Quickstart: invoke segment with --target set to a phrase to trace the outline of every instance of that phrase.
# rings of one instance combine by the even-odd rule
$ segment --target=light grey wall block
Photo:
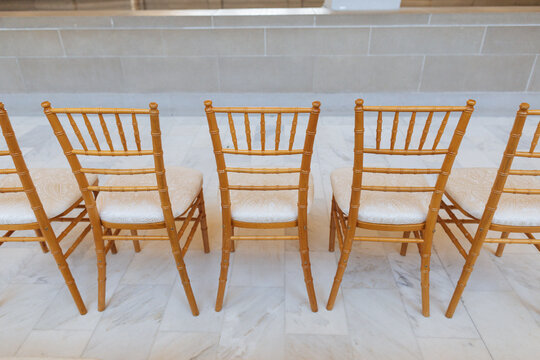
[[[540,62],[538,59],[538,54],[536,60],[535,64],[535,68],[531,76],[530,82],[529,86],[527,90],[529,91],[533,91],[540,92]],[[538,96],[538,100],[539,104],[535,107],[540,109],[540,95]]]
[[[211,16],[202,16],[198,15],[194,16],[157,16],[142,15],[138,16],[112,16],[112,25],[116,28],[165,28],[206,27],[212,27],[212,20]]]
[[[231,27],[235,28],[242,27],[271,27],[294,26],[314,26],[314,15],[284,15],[280,16],[268,15],[246,16],[224,15],[222,16],[215,16],[213,19],[213,27]]]
[[[484,32],[484,27],[467,27],[454,26],[450,27],[384,27],[372,29],[370,53],[375,54],[470,54],[479,52]]]
[[[323,56],[315,58],[313,79],[314,85],[314,91],[319,92],[380,92],[417,91],[423,59],[421,56],[360,56],[356,57],[350,56]]]
[[[352,55],[367,54],[369,39],[369,28],[284,28],[282,29],[268,29],[266,33],[267,39],[267,55]]]
[[[480,56],[457,55],[455,56],[427,56],[424,69],[421,87],[421,91],[525,91],[527,83],[535,56],[525,55],[518,55],[506,56],[502,55]]]
[[[133,57],[131,58],[122,58],[122,65],[126,86],[122,91],[129,92],[155,92],[178,91],[192,92],[215,91],[219,91],[218,62],[216,57],[171,57],[163,58],[141,57]]]
[[[315,26],[357,26],[380,25],[397,25],[428,24],[429,18],[429,14],[399,13],[356,13],[352,14],[342,14],[316,15],[315,20]]]
[[[120,92],[125,91],[124,82],[120,61],[118,58],[21,58],[19,62],[27,90],[33,92],[71,92],[75,93],[94,92]]]
[[[0,58],[0,92],[10,93],[14,93],[23,92],[25,89],[23,79],[16,58]],[[0,101],[2,101],[1,96]]]
[[[159,56],[163,55],[163,49],[160,30],[144,29],[116,30],[62,30],[60,33],[64,47],[67,56]]]
[[[313,57],[289,57],[273,56],[271,57],[224,57],[219,60],[220,64],[219,68],[220,76],[220,90],[226,92],[312,92],[313,66]]]
[[[535,54],[540,53],[540,26],[489,26],[486,35],[482,53],[499,53],[510,53]]]
[[[252,29],[248,30],[242,29],[199,29],[197,30],[162,30],[163,41],[166,55],[179,56],[204,56],[215,55],[232,56],[255,55],[264,55],[264,29]]]
[[[64,55],[57,30],[6,30],[4,31],[0,31],[0,56],[62,56]]]

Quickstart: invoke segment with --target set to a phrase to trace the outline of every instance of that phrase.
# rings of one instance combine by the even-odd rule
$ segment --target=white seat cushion
[[[497,173],[497,169],[493,168],[457,168],[452,171],[445,191],[468,213],[478,219],[481,218]],[[522,226],[540,226],[540,197],[536,195],[502,194],[496,211],[493,218],[492,222],[499,225]],[[535,177],[527,176],[509,176],[506,183],[505,187],[510,188],[523,188],[540,189],[540,180]]]
[[[106,222],[124,224],[143,224],[163,222],[164,218],[158,191],[142,191],[140,192],[100,192],[97,198],[97,206],[101,219]],[[166,169],[166,177],[173,214],[176,218],[185,212],[198,195],[202,187],[203,177],[201,172],[188,168],[172,167]],[[157,186],[156,174],[143,174],[141,175],[118,175],[110,177],[104,186]]]
[[[30,173],[40,199],[43,205],[45,212],[49,218],[56,217],[68,209],[82,196],[77,182],[70,169],[29,169]],[[23,191],[23,193],[6,193],[0,194],[0,224],[6,225],[11,224],[24,224],[33,223],[37,221],[26,195]],[[18,187],[22,186],[17,174],[4,175],[0,180],[0,187]],[[91,182],[95,182],[98,176],[92,175],[87,176]]]
[[[237,221],[265,223],[288,222],[297,220],[298,216],[298,190],[259,191],[231,190],[231,211],[232,219]],[[299,181],[299,173],[285,174],[250,174],[228,173],[229,185],[298,185]],[[313,200],[313,181],[310,173],[308,193],[308,213]]]
[[[363,190],[361,194],[360,204],[358,216],[358,221],[381,224],[416,224],[425,222],[432,193],[420,192],[413,193],[403,192],[391,192],[369,191]],[[363,173],[362,180],[364,186],[429,186],[427,180],[421,175],[397,175],[370,173]],[[348,215],[350,203],[352,180],[352,168],[342,168],[334,170],[331,174],[331,181],[334,197],[339,207],[344,213]]]

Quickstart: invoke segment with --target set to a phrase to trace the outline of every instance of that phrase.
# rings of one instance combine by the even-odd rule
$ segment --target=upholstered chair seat
[[[75,178],[70,169],[56,168],[49,168],[47,169],[31,169],[30,174],[46,214],[49,218],[53,218],[61,214],[70,208],[81,196],[80,190]],[[26,194],[22,192],[0,194],[0,224],[4,225],[11,224],[23,224],[34,223],[37,221]],[[10,174],[0,178],[0,187],[17,187],[21,186],[18,174]],[[93,175],[88,178],[93,184],[97,179],[97,175]]]
[[[493,168],[455,168],[451,174],[447,186],[446,191],[461,208],[479,220],[482,216],[492,188],[494,180],[497,174],[497,169]],[[516,194],[502,194],[493,218],[492,223],[500,225],[519,226],[538,226],[540,223],[540,198],[535,196]],[[540,189],[540,178],[529,176],[508,176],[505,188]]]
[[[138,192],[100,192],[97,198],[97,206],[102,221],[110,223],[135,224],[142,224],[163,222],[164,218],[158,191],[140,191]],[[171,167],[166,169],[166,177],[173,214],[175,218],[183,214],[190,206],[199,194],[203,183],[203,174],[197,170],[179,167]],[[105,182],[104,186],[156,186],[156,174],[144,174],[142,175],[125,175],[115,176]]]
[[[385,192],[361,190],[358,221],[381,224],[416,224],[425,222],[432,194],[431,192]],[[340,209],[347,215],[349,211],[353,175],[352,168],[338,168],[331,173],[331,183],[335,199]],[[400,175],[390,176],[386,174],[370,173],[362,173],[363,186],[430,186],[423,175],[410,175],[404,176]]]
[[[298,218],[298,190],[279,190],[277,191],[231,191],[231,215],[233,220],[245,222],[272,223],[296,221]],[[247,185],[298,185],[299,181],[299,173],[283,174],[250,174],[228,173],[230,185],[236,184]],[[313,179],[310,173],[308,193],[308,213],[313,200],[314,193],[313,186]]]

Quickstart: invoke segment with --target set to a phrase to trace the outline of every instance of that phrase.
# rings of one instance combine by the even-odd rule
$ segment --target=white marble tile
[[[310,252],[310,258],[312,274],[318,305],[318,312],[313,314],[309,302],[299,252],[286,252],[286,290],[285,294],[286,302],[286,309],[285,318],[287,334],[317,334],[346,335],[348,331],[344,304],[340,293],[332,311],[326,310],[326,305],[330,291],[335,269],[337,265],[334,255],[328,252]]]
[[[218,349],[218,359],[278,359],[284,357],[284,315],[285,309],[283,288],[259,287],[234,287],[230,286],[226,297],[223,311],[225,312],[222,331]]]
[[[432,338],[419,338],[418,340],[424,359],[453,360],[458,359],[492,360],[490,354],[482,340],[476,339],[454,339]]]
[[[82,357],[117,359],[144,359],[148,357],[160,324],[170,292],[170,287],[163,285],[121,285],[115,293],[97,326],[84,352]]]
[[[244,241],[236,241],[237,245],[231,270],[228,285],[233,286],[241,286],[284,287],[284,261],[283,248],[282,244],[271,240],[269,241],[256,241],[248,243]],[[249,232],[252,234],[257,234],[262,233],[256,229]]]
[[[285,359],[296,360],[317,360],[336,359],[345,360],[354,358],[351,342],[349,336],[337,335],[308,335],[286,334],[285,351]]]
[[[182,359],[205,360],[217,359],[216,354],[220,336],[219,333],[166,332],[161,332],[157,334],[149,359],[152,360],[171,360]]]
[[[56,330],[33,330],[18,351],[16,356],[37,357],[69,357],[76,358],[80,356],[87,344],[92,334],[92,331]]]
[[[58,292],[60,285],[56,284],[12,284],[3,289],[0,295],[0,356],[13,356],[31,331],[34,325]],[[73,304],[71,311],[78,314],[77,308]]]
[[[447,319],[444,314],[453,290],[451,282],[436,256],[431,256],[430,285],[430,316],[425,318],[422,314],[422,308],[420,275],[420,255],[413,246],[405,257],[398,254],[389,254],[390,263],[410,321],[416,336],[421,337],[435,337],[454,338],[458,337],[473,338],[478,338],[478,334],[473,323],[466,313],[456,314],[452,320]]]
[[[185,257],[186,265],[188,269],[191,283],[200,313],[196,318],[192,315],[182,284],[178,281],[173,286],[172,292],[167,305],[163,319],[161,322],[160,331],[211,332],[220,332],[224,311],[218,312],[214,310],[218,284],[220,265],[221,253],[217,251],[207,254],[201,251],[188,251]]]
[[[511,292],[465,291],[462,297],[465,307],[460,303],[455,313],[467,311],[473,320],[482,338],[494,360],[505,359],[518,359],[523,360],[536,359],[540,351],[540,328],[523,305],[517,295]]]
[[[539,325],[540,327],[540,302],[537,300],[540,299],[540,282],[537,280],[540,279],[540,269],[538,266],[539,254],[503,254],[503,257],[495,259],[495,262],[509,282],[517,295]]]
[[[396,288],[396,284],[387,257],[383,255],[373,255],[365,251],[355,250],[361,244],[355,243],[349,257],[346,270],[344,274],[341,286],[344,288],[370,288],[389,289]],[[362,244],[368,244],[366,242]]]
[[[421,359],[420,350],[408,319],[398,290],[386,289],[343,289],[351,339],[356,358],[369,359]]]
[[[171,285],[173,281],[179,278],[169,241],[148,241],[141,244],[141,252],[134,255],[132,260],[126,272],[121,280],[121,284],[144,284],[155,285],[153,284]]]

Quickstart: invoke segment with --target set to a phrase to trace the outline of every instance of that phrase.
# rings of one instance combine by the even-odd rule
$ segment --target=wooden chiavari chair
[[[352,169],[336,169],[331,176],[333,191],[329,247],[330,251],[334,250],[336,233],[341,252],[339,263],[327,305],[328,311],[333,308],[351,250],[353,241],[390,242],[402,243],[401,255],[405,255],[407,243],[417,243],[421,257],[422,314],[429,317],[429,282],[430,260],[433,234],[437,220],[437,216],[445,186],[462,139],[474,108],[475,101],[470,100],[462,107],[439,106],[427,107],[403,106],[364,106],[364,100],[356,100],[355,115],[354,165]],[[364,154],[398,156],[436,156],[443,157],[440,167],[430,168],[423,163],[421,168],[373,167],[364,167]],[[377,114],[376,123],[376,148],[365,146],[365,125],[364,116],[365,112]],[[409,123],[403,148],[397,148],[396,141],[399,124],[399,115],[405,113],[412,113]],[[403,237],[354,236],[356,228],[384,231],[395,231],[404,232]],[[393,122],[389,146],[385,148],[382,142],[383,113],[394,113]],[[452,113],[461,114],[449,143],[448,148],[439,148]],[[417,147],[413,149],[411,143],[418,113],[427,113],[421,136]],[[443,113],[443,117],[431,147],[425,148],[431,125],[436,115]],[[434,187],[429,185],[425,175],[437,175]],[[412,232],[415,238],[408,238]],[[416,180],[410,177],[419,175]]]
[[[320,102],[313,102],[312,108],[285,108],[213,107],[211,101],[205,101],[205,109],[216,159],[220,188],[223,226],[222,233],[223,239],[221,269],[215,309],[219,312],[222,308],[228,272],[230,251],[234,251],[234,242],[238,240],[298,240],[304,276],[311,308],[313,312],[317,312],[317,305],[311,272],[307,233],[307,223],[308,203],[312,200],[313,190],[310,184],[310,167],[314,140],[320,109]],[[300,167],[290,168],[274,168],[230,167],[226,165],[225,155],[248,156],[279,156],[302,155]],[[256,235],[242,236],[234,235],[234,228],[268,229],[298,227],[298,236],[276,236]],[[310,114],[303,149],[293,149],[298,120],[300,114]],[[223,148],[216,114],[226,114],[229,130],[234,148]],[[251,138],[257,135],[251,131],[250,114],[259,114],[261,148],[256,150]],[[246,138],[246,148],[242,149],[237,138],[233,115],[237,114],[242,117]],[[285,116],[292,116],[291,129],[287,146],[280,146],[280,140],[283,136],[282,131]],[[266,144],[266,136],[267,122],[270,116],[276,116],[275,134],[274,143]]]
[[[114,240],[162,240],[169,241],[179,274],[192,312],[195,316],[199,314],[183,258],[200,223],[205,253],[209,251],[209,247],[202,184],[202,173],[195,170],[184,168],[168,168],[166,179],[157,104],[152,102],[149,109],[77,108],[51,108],[50,102],[44,102],[42,106],[72,169],[84,198],[92,226],[96,250],[98,271],[98,310],[103,311],[105,307],[106,281],[106,255],[109,250],[114,251]],[[80,158],[96,157],[136,157],[153,156],[153,167],[128,169],[82,168]],[[152,149],[146,149],[142,147],[137,115],[145,115],[149,117],[152,140]],[[58,116],[64,114],[83,149],[74,149]],[[94,144],[94,150],[86,143],[74,116],[82,117],[89,136]],[[134,144],[128,143],[122,120],[123,115],[130,118],[134,137]],[[90,186],[88,178],[94,174],[109,175],[109,179],[104,186]],[[97,115],[106,144],[101,144],[89,118]],[[113,131],[107,125],[108,120],[114,123],[122,145],[121,149],[115,147],[111,137]],[[166,229],[168,235],[139,235],[137,231],[151,229]],[[193,223],[183,246],[179,242],[191,222]],[[130,235],[119,235],[122,230],[130,230]],[[178,231],[175,221],[183,221]],[[96,198],[94,191],[100,192]],[[129,149],[130,145],[137,149]]]
[[[10,156],[13,162],[14,168],[0,168],[0,174],[6,175],[0,180],[0,230],[6,231],[0,238],[0,246],[7,242],[39,242],[44,253],[51,252],[81,315],[87,314],[87,310],[81,296],[66,260],[83,240],[90,230],[90,224],[84,228],[69,248],[64,252],[59,244],[80,222],[89,222],[82,198],[75,179],[69,169],[36,169],[28,170],[4,105],[0,102],[0,124],[7,146],[8,150],[0,151],[0,156]],[[57,237],[51,224],[53,222],[68,222],[67,226]],[[11,236],[17,231],[29,230],[35,232],[36,236]],[[93,185],[97,185],[97,176],[93,175],[87,180]]]
[[[540,232],[540,200],[529,195],[540,195],[540,170],[515,169],[520,165],[513,165],[515,158],[540,158],[540,152],[535,151],[540,135],[540,120],[530,142],[525,149],[519,149],[520,141],[527,118],[533,116],[540,116],[540,110],[529,110],[529,104],[522,103],[519,108],[498,170],[487,168],[456,169],[450,178],[445,194],[451,203],[441,205],[450,218],[446,219],[438,218],[445,231],[466,261],[445,316],[451,318],[454,313],[484,243],[499,243],[496,254],[501,257],[505,244],[533,244],[540,252],[540,239],[534,238],[533,233]],[[471,244],[469,252],[464,249],[450,229],[448,223],[455,224]],[[473,238],[463,224],[474,223],[479,226]],[[524,233],[528,239],[509,238],[510,233]],[[500,238],[487,238],[489,230],[502,233]],[[457,217],[456,210],[466,217]],[[494,183],[489,182],[494,178]]]

